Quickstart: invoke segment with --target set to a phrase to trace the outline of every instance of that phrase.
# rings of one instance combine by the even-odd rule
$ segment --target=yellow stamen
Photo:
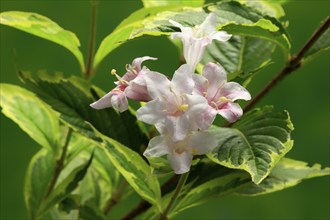
[[[116,75],[116,69],[112,69],[111,72],[112,75]]]
[[[188,108],[189,107],[188,104],[184,104],[180,105],[179,109],[182,111],[186,111]]]
[[[224,102],[234,102],[232,100],[227,98],[223,96],[222,95],[219,99],[219,101]]]
[[[115,69],[112,69],[111,72],[112,75],[115,75],[119,82],[122,82],[120,83],[128,85],[128,82],[125,80],[124,80],[117,74]]]
[[[131,65],[127,64],[125,66],[126,71],[128,72],[130,70],[130,66]]]

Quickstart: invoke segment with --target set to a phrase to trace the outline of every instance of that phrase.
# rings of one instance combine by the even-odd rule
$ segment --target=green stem
[[[91,17],[90,34],[89,47],[87,60],[86,71],[84,75],[86,79],[90,79],[92,75],[94,75],[93,63],[94,55],[95,40],[96,32],[96,24],[97,10],[98,2],[95,0],[90,4],[92,4],[91,13]]]
[[[170,210],[171,209],[173,205],[176,201],[180,193],[184,186],[189,175],[189,172],[188,172],[181,175],[178,183],[175,190],[173,195],[169,203],[161,215],[159,219],[161,220],[165,220],[167,219],[167,215]]]
[[[69,128],[66,138],[63,148],[60,158],[56,161],[56,166],[55,171],[50,184],[47,192],[45,196],[46,199],[50,194],[54,188],[62,170],[63,170],[64,166],[64,161],[66,156],[69,143],[72,134],[72,130],[73,129]]]

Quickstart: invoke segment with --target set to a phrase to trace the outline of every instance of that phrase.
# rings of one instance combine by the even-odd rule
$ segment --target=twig
[[[124,220],[130,220],[142,213],[146,210],[151,207],[151,204],[144,200],[143,200],[125,216],[121,219]],[[168,190],[172,185],[178,181],[178,175],[174,175],[162,185],[161,192],[162,190],[162,195],[166,194]]]
[[[139,206],[137,206],[126,215],[122,218],[120,219],[123,220],[130,220],[137,216],[146,210],[150,207],[151,207],[151,204],[147,202],[144,200],[137,205]]]
[[[126,186],[126,184],[127,184],[125,180],[123,180],[120,185],[116,192],[111,197],[108,202],[106,206],[103,211],[103,212],[106,216],[110,211],[119,201],[122,195],[121,195],[123,191]]]
[[[271,88],[272,88],[285,77],[296,70],[301,67],[302,63],[301,61],[306,53],[313,45],[325,31],[326,31],[330,24],[330,18],[329,16],[326,20],[320,27],[306,43],[303,47],[298,53],[297,55],[293,56],[283,69],[281,69],[279,73],[277,73],[271,81],[254,97],[244,109],[244,112],[247,112],[249,110],[267,94]]]
[[[67,152],[68,147],[72,132],[72,130],[73,129],[69,128],[66,138],[61,155],[59,159],[57,160],[56,165],[55,171],[50,184],[47,192],[45,196],[46,199],[50,194],[54,188],[58,178],[64,166],[64,162]]]
[[[95,1],[92,1],[91,23],[90,30],[90,37],[88,54],[87,63],[86,67],[85,78],[88,79],[94,74],[94,70],[92,66],[94,55],[95,38],[96,32],[96,24],[97,10],[98,2],[94,0]]]
[[[298,53],[295,58],[295,60],[300,61],[304,56],[313,45],[321,36],[329,27],[330,25],[330,17],[328,17],[325,21],[320,27],[307,42],[304,46]]]

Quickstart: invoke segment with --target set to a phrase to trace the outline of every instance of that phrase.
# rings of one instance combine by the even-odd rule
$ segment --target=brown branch
[[[127,181],[123,180],[120,185],[116,192],[111,197],[108,202],[106,206],[103,211],[103,212],[106,216],[110,211],[119,201],[122,195],[122,193],[124,189],[126,186],[126,182]]]
[[[330,17],[328,17],[325,21],[320,27],[312,36],[307,42],[304,46],[298,53],[295,58],[296,60],[300,61],[317,40],[318,40],[325,31],[329,28],[330,24]]]
[[[330,19],[329,16],[326,20],[320,27],[306,43],[303,47],[298,53],[297,55],[293,56],[283,69],[281,69],[279,73],[277,73],[273,79],[251,100],[248,105],[244,108],[244,112],[246,112],[249,110],[266,95],[269,91],[271,89],[279,82],[285,77],[296,70],[302,66],[302,62],[301,62],[304,57],[306,53],[320,37],[329,27],[330,23]]]
[[[121,219],[122,220],[130,220],[137,216],[146,210],[150,207],[151,207],[151,204],[147,202],[144,200],[137,205],[137,206]]]
[[[130,220],[139,215],[152,206],[151,205],[151,204],[144,200],[143,200],[134,208],[126,215],[120,220]],[[161,189],[162,193],[162,195],[166,194],[171,187],[172,185],[173,187],[174,183],[178,182],[178,175],[174,175],[162,185]]]

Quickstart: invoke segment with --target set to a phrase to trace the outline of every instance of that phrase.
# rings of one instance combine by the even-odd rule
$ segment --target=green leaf
[[[176,5],[171,5],[167,6],[164,6],[148,8],[143,8],[138,10],[134,12],[128,17],[125,19],[116,27],[114,32],[107,36],[109,37],[113,35],[117,31],[128,28],[128,27],[132,27],[136,26],[136,25],[147,17],[155,16],[159,13],[169,10],[177,10],[183,7]],[[103,49],[100,46],[99,50]],[[104,38],[103,42],[105,40]]]
[[[144,8],[134,13],[125,20],[109,35],[102,41],[100,46],[96,53],[93,65],[95,69],[103,59],[113,50],[125,42],[145,35],[159,36],[162,35],[168,35],[172,32],[179,31],[167,20],[172,19],[186,26],[193,26],[201,24],[209,12],[213,12],[217,15],[218,29],[226,30],[229,34],[261,38],[274,43],[281,47],[287,56],[290,49],[290,43],[286,32],[282,24],[274,18],[262,14],[256,9],[250,8],[237,2],[226,2],[224,1],[217,4],[213,4],[203,7],[194,8],[190,7],[179,7],[167,8],[168,6],[162,7]]]
[[[79,207],[79,199],[77,195],[69,195],[69,196],[62,200],[59,205],[58,209],[61,211],[63,211],[68,214],[73,210],[78,209]]]
[[[151,170],[149,166],[139,154],[118,142],[99,133],[97,134],[103,139],[103,143],[101,145],[106,151],[107,156],[108,156],[112,163],[136,192],[144,199],[150,203],[155,205],[160,208],[160,203],[161,195],[160,188],[158,180],[155,176],[151,175]]]
[[[195,0],[191,1],[183,0],[160,0],[162,1],[156,0],[142,0],[142,2],[145,8],[155,7],[164,6],[174,5],[183,6],[187,6],[196,7],[201,6],[203,5],[205,1],[203,0]]]
[[[270,0],[261,0],[257,1],[243,0],[237,0],[241,3],[248,6],[248,7],[253,8],[259,10],[261,14],[272,16],[270,17],[280,18],[284,16],[285,14],[283,7],[280,5],[285,1],[278,0],[274,1]]]
[[[239,189],[245,185],[250,182],[248,175],[244,175],[243,173],[239,172],[232,172],[231,174],[225,175],[221,177],[215,178],[196,187],[192,189],[176,204],[174,209],[170,212],[169,217],[170,218],[179,213],[185,210],[202,204],[212,199],[226,195],[231,193]]]
[[[97,220],[105,220],[106,218],[106,217],[98,207],[97,207],[92,203],[91,203],[88,202],[81,206],[80,205],[79,212],[79,219],[86,220],[92,220],[90,219]]]
[[[104,39],[102,41],[95,55],[93,63],[93,67],[96,68],[105,57],[112,51],[118,47],[125,42],[133,38],[130,37],[132,32],[138,27],[142,28],[141,22],[147,18],[156,17],[158,13],[168,10],[173,10],[179,8],[179,6],[164,6],[162,7],[144,8],[137,11],[133,13],[119,24],[114,31],[110,34]]]
[[[330,49],[330,27],[327,28],[327,29],[313,45],[306,53],[304,58],[304,62],[308,62],[315,58],[318,55]]]
[[[9,11],[0,13],[0,23],[20,30],[28,33],[42,38],[48,40],[64,47],[74,54],[78,61],[83,72],[85,68],[84,63],[83,55],[79,49],[80,45],[79,39],[77,38],[75,34],[69,31],[65,30],[56,23],[46,17],[36,13],[16,11]]]
[[[147,159],[151,168],[152,172],[152,174],[157,176],[161,176],[169,174],[174,174],[173,170],[170,166],[168,160],[166,156],[162,156],[164,157],[148,157]]]
[[[30,137],[43,147],[56,152],[58,149],[59,128],[59,124],[57,116],[47,105],[37,98],[34,94],[27,90],[18,86],[7,84],[1,84],[0,92],[2,113],[19,125],[21,129],[27,133]]]
[[[305,179],[328,175],[330,174],[330,168],[321,169],[320,165],[316,164],[311,167],[306,166],[305,162],[298,161],[286,158],[282,158],[275,166],[267,178],[258,185],[254,184],[247,173],[241,170],[230,169],[219,165],[204,157],[197,165],[192,167],[186,185],[184,189],[178,198],[178,202],[170,213],[169,217],[171,218],[183,211],[214,199],[231,194],[247,196],[251,196],[260,195],[273,192],[287,188],[297,184]],[[151,206],[146,212],[141,215],[139,219],[156,219],[159,214],[154,206]],[[162,198],[163,206],[166,206],[170,201],[174,188],[170,188]]]
[[[51,182],[52,176],[54,172],[56,163],[55,157],[53,152],[46,149],[41,149],[31,160],[26,174],[24,187],[24,191],[25,203],[28,211],[29,219],[37,219],[40,215],[40,207],[42,204],[49,187],[49,183]]]
[[[96,144],[84,136],[78,133],[72,133],[71,137],[70,138],[68,149],[66,157],[66,164],[68,164],[78,156],[84,151],[88,149],[90,149],[88,150],[94,149],[95,145]]]
[[[93,154],[92,154],[87,162],[77,167],[68,174],[67,177],[58,183],[56,187],[49,195],[46,200],[42,205],[41,209],[41,213],[45,213],[50,210],[53,206],[60,202],[67,197],[70,193],[76,189],[80,181],[84,178],[91,163],[93,159]]]
[[[237,36],[233,36],[229,41],[225,42],[214,41],[211,45],[206,48],[202,62],[205,64],[209,62],[213,62],[215,61],[221,64],[225,69],[228,73],[228,80],[230,81],[235,79],[235,81],[241,81],[249,79],[255,73],[270,63],[272,54],[273,54],[275,48],[275,44],[269,41],[262,39],[258,38]]]
[[[254,183],[259,184],[269,174],[271,170],[282,157],[292,148],[293,142],[290,138],[290,134],[293,129],[288,113],[285,111],[277,113],[273,113],[271,107],[267,107],[262,109],[256,109],[246,114],[241,120],[234,124],[234,128],[214,128],[210,130],[216,137],[219,145],[208,154],[208,157],[215,162],[226,167],[236,169],[241,169],[247,171],[251,176]]]
[[[109,158],[106,154],[106,150],[101,148],[97,148],[95,151],[95,159],[93,163],[93,169],[99,173],[100,177],[102,177],[107,183],[109,186],[110,184],[114,187],[111,190],[112,194],[119,186],[121,178],[120,174],[116,169]]]
[[[37,94],[37,96],[59,113],[60,113],[60,118],[63,122],[88,138],[99,141],[101,139],[96,136],[91,126],[91,124],[100,132],[134,149],[138,152],[146,145],[148,140],[145,134],[141,131],[136,118],[132,111],[127,111],[120,114],[113,109],[109,108],[102,110],[96,110],[88,106],[105,93],[103,91],[101,94],[100,90],[92,86],[89,82],[77,77],[63,78],[59,75],[50,76],[50,75],[40,72],[34,79],[26,73],[21,73],[21,77],[27,85],[30,90]]]
[[[119,173],[106,155],[103,149],[99,148],[95,148],[94,153],[94,157],[93,162],[89,169],[89,171],[84,179],[81,183],[77,192],[80,196],[80,200],[84,203],[84,201],[88,201],[91,206],[92,204],[102,210],[108,203],[110,199],[117,190],[119,186],[120,175]],[[91,153],[86,151],[84,155],[87,155]]]
[[[73,210],[69,213],[66,212],[61,210],[56,207],[55,207],[51,209],[47,218],[43,218],[49,220],[50,219],[67,220],[78,219],[79,217],[79,215],[78,210]]]
[[[268,177],[258,185],[252,183],[248,186],[236,192],[240,195],[244,195],[253,196],[266,194],[281,190],[290,187],[294,186],[298,184],[303,180],[323,176],[330,175],[330,168],[328,167],[321,170],[321,165],[317,164],[310,166],[305,162],[295,160],[286,158],[282,158],[273,169]]]
[[[288,56],[291,46],[288,35],[283,25],[276,19],[260,13],[258,9],[250,8],[233,1],[228,3],[221,3],[217,5],[208,7],[209,10],[217,14],[219,26],[218,27],[227,32],[234,35],[246,36],[264,39],[272,42],[278,45],[283,51],[285,56]]]

